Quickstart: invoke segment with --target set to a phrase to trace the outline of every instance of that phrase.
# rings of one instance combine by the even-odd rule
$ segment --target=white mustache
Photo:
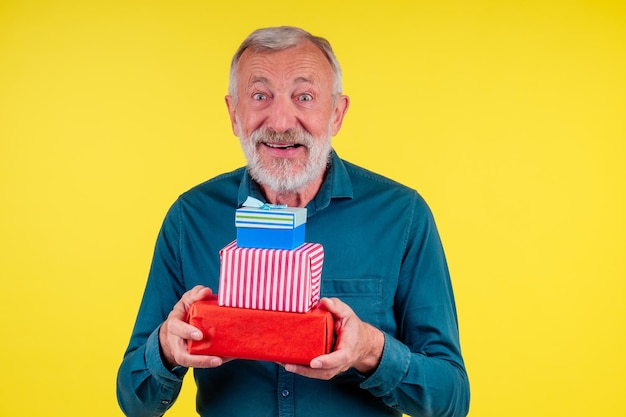
[[[255,131],[251,134],[250,138],[254,144],[264,143],[269,144],[275,144],[302,145],[308,147],[310,147],[313,142],[313,137],[306,132],[295,130],[290,130],[283,132],[277,132],[264,129]]]

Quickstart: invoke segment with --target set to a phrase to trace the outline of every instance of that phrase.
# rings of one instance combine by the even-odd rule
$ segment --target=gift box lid
[[[235,221],[236,228],[262,228],[285,229],[292,229],[302,225],[307,222],[307,208],[302,208],[288,207],[284,205],[275,205],[264,203],[259,200],[249,196],[241,208],[236,210]]]
[[[236,227],[241,228],[262,228],[285,229],[292,229],[306,223],[307,216],[307,212],[306,208],[290,208],[292,207],[283,208],[265,209],[244,207],[236,210],[235,223]]]

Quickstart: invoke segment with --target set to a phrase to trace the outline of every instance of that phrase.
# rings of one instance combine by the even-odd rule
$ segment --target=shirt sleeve
[[[416,193],[406,236],[406,249],[394,302],[394,312],[398,326],[397,338],[386,333],[382,358],[376,371],[361,383],[361,387],[380,397],[389,406],[409,415],[422,415],[448,417],[466,416],[469,408],[469,383],[460,348],[456,308],[446,260],[433,217],[425,202]]]
[[[178,205],[175,203],[167,214],[157,240],[149,277],[129,344],[118,372],[117,381],[117,396],[119,405],[127,417],[162,416],[178,397],[187,368],[178,367],[170,371],[163,364],[158,337],[160,326],[184,291],[181,273],[180,252],[180,217]]]

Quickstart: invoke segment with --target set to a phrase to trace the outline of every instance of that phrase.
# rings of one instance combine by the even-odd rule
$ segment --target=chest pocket
[[[373,325],[379,328],[384,317],[383,306],[382,277],[352,278],[348,279],[334,278],[329,278],[323,277],[322,282],[321,293],[322,297],[336,297],[350,306],[360,319]]]

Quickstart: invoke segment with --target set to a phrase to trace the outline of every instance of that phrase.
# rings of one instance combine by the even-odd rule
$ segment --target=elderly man
[[[197,387],[197,412],[203,416],[397,416],[403,413],[415,416],[466,416],[469,404],[469,385],[460,349],[455,305],[446,260],[431,213],[422,198],[413,190],[340,159],[331,147],[331,138],[339,132],[350,101],[342,92],[340,67],[328,42],[295,27],[281,27],[256,30],[244,41],[232,60],[230,87],[226,102],[234,134],[239,137],[248,166],[219,176],[183,193],[168,212],[157,240],[153,262],[132,337],[119,370],[117,386],[119,404],[128,416],[161,416],[176,400],[186,371],[193,366]],[[325,249],[322,283],[322,305],[334,316],[337,344],[331,353],[316,357],[306,366],[188,354],[186,341],[203,339],[202,332],[184,321],[190,304],[211,297],[219,282],[219,250],[235,238],[233,215],[248,195],[271,203],[308,208],[307,241],[321,243]]]

